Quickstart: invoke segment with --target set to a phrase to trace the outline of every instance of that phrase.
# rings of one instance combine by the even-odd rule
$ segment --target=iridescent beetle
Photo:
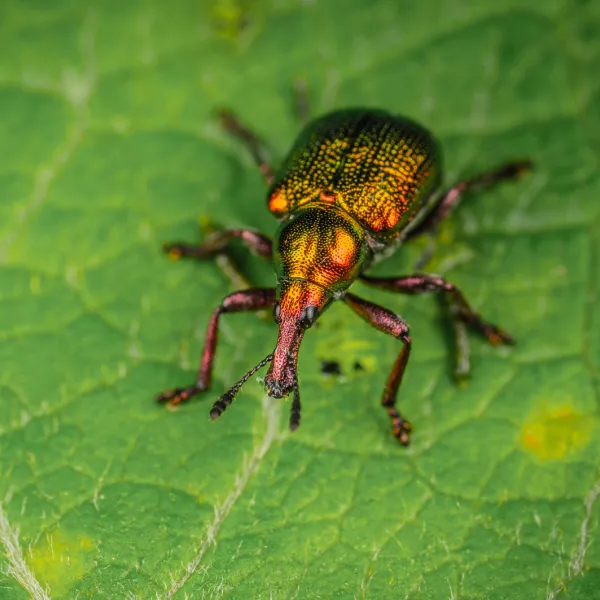
[[[297,371],[298,351],[305,332],[334,300],[341,300],[372,326],[399,339],[402,345],[385,386],[382,402],[392,422],[393,435],[406,446],[412,426],[396,409],[397,395],[412,347],[407,323],[393,312],[347,291],[355,280],[390,291],[411,294],[442,292],[447,295],[457,350],[457,374],[466,375],[469,369],[465,327],[472,328],[494,345],[514,343],[505,331],[487,322],[474,311],[457,288],[439,276],[419,274],[381,279],[364,274],[374,261],[392,253],[400,244],[436,227],[457,206],[464,191],[488,187],[500,181],[515,178],[530,168],[530,161],[516,161],[457,184],[441,194],[436,194],[441,180],[441,161],[437,143],[427,130],[408,119],[381,110],[355,109],[334,112],[311,122],[305,128],[277,174],[271,169],[259,140],[230,113],[222,113],[223,126],[246,144],[269,186],[268,208],[281,222],[274,241],[254,231],[239,228],[215,233],[201,245],[170,243],[163,246],[171,256],[204,259],[220,253],[232,238],[237,238],[262,257],[273,261],[277,279],[277,288],[243,290],[228,295],[212,314],[196,382],[192,386],[165,391],[156,400],[178,404],[210,388],[220,314],[273,308],[273,318],[280,328],[276,348],[214,403],[209,416],[214,421],[226,410],[243,384],[260,368],[271,362],[264,381],[268,395],[278,399],[293,393],[290,422],[292,432],[299,426],[301,409]]]

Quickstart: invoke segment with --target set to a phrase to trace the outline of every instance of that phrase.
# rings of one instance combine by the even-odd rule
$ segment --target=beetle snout
[[[291,352],[284,348],[278,347],[274,354],[274,358],[266,375],[264,381],[268,395],[274,398],[282,398],[290,394],[297,386],[297,362],[298,348],[300,340],[298,338],[293,345],[293,351]]]
[[[304,328],[297,319],[288,319],[280,323],[280,328],[277,346],[274,352],[272,361],[264,381],[268,395],[275,398],[282,398],[288,395],[298,387],[297,378],[297,363],[299,347],[304,334]]]

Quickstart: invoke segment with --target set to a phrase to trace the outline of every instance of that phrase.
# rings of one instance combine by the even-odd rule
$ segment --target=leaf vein
[[[234,487],[221,504],[216,506],[214,518],[208,524],[206,528],[204,538],[194,557],[185,568],[185,573],[178,580],[174,580],[164,596],[165,600],[173,598],[176,594],[198,570],[207,552],[216,544],[216,540],[219,533],[235,504],[242,494],[250,481],[259,470],[263,460],[273,443],[284,436],[277,426],[280,412],[280,402],[273,402],[269,397],[264,397],[262,405],[263,409],[263,414],[267,423],[264,435],[255,446],[249,458],[244,463],[236,478]]]
[[[6,558],[9,564],[7,574],[15,578],[20,585],[28,592],[33,600],[50,600],[50,596],[37,580],[25,561],[18,538],[19,534],[19,530],[12,527],[1,503],[0,504],[0,540],[5,548]]]

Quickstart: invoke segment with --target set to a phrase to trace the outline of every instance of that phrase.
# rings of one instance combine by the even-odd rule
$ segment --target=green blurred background
[[[301,0],[188,2],[3,0],[0,4],[0,544],[0,598],[232,598],[587,599],[600,597],[600,434],[598,430],[600,349],[600,171],[600,4],[591,0],[534,2]],[[265,398],[259,385],[250,382],[224,417],[212,425],[207,418],[211,401],[274,346],[276,327],[247,314],[224,318],[213,392],[175,412],[154,405],[154,393],[193,378],[211,309],[233,288],[214,264],[170,263],[159,250],[168,239],[198,239],[200,219],[273,233],[277,222],[266,212],[264,184],[244,149],[220,130],[214,115],[218,106],[230,106],[265,139],[277,163],[300,129],[292,107],[294,78],[306,78],[314,116],[337,107],[365,105],[401,112],[429,126],[442,141],[448,183],[515,157],[530,156],[537,165],[530,177],[469,198],[439,234],[436,253],[427,267],[458,284],[477,310],[515,335],[517,347],[493,349],[473,337],[473,376],[467,388],[457,389],[435,299],[399,297],[356,285],[356,292],[400,312],[411,325],[414,351],[401,394],[401,406],[415,426],[412,447],[403,450],[392,438],[387,417],[378,404],[384,380],[398,350],[397,342],[370,329],[343,306],[334,306],[303,342],[300,370],[304,409],[302,427],[292,437],[286,430],[289,404]],[[416,244],[377,267],[378,274],[407,274],[423,248]],[[240,252],[241,265],[258,285],[272,284],[270,267]],[[339,360],[345,376],[328,378],[320,373],[320,360]]]

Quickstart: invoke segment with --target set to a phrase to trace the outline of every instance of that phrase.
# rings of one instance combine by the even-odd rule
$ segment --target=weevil
[[[167,243],[163,249],[174,258],[206,259],[222,253],[234,237],[263,258],[272,261],[277,280],[276,288],[247,289],[227,295],[211,315],[196,383],[158,395],[157,401],[178,404],[210,388],[220,320],[225,313],[271,309],[279,331],[276,347],[213,404],[209,417],[214,421],[226,410],[244,383],[261,368],[270,363],[264,382],[267,394],[275,399],[293,395],[289,425],[292,432],[300,425],[301,409],[297,369],[298,354],[304,334],[336,299],[343,302],[370,325],[400,341],[400,349],[383,391],[382,404],[390,418],[394,437],[407,446],[412,426],[396,408],[398,391],[409,359],[412,344],[407,323],[391,310],[361,298],[348,290],[355,281],[393,292],[408,294],[438,293],[446,295],[457,348],[457,374],[468,375],[469,367],[466,327],[484,336],[493,345],[514,343],[509,334],[478,316],[457,287],[440,276],[421,273],[397,277],[374,277],[367,274],[370,266],[416,236],[433,231],[456,207],[466,191],[491,187],[496,183],[518,177],[532,166],[529,160],[516,160],[454,185],[445,191],[441,189],[442,165],[439,144],[428,130],[407,118],[381,110],[351,109],[336,111],[307,123],[278,172],[273,171],[259,138],[229,112],[221,113],[222,125],[246,145],[268,185],[267,208],[281,222],[273,240],[251,229],[232,229],[213,233],[203,244]]]

